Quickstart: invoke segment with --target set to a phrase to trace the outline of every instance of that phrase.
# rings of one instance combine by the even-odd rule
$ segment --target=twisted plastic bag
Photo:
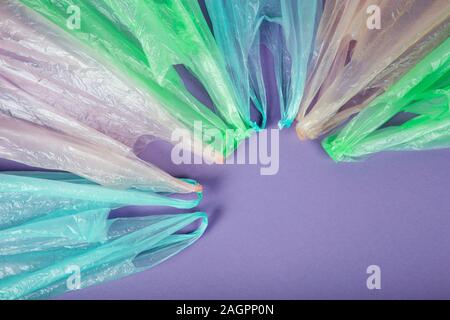
[[[377,98],[342,130],[336,134],[328,137],[323,141],[323,146],[333,159],[337,161],[350,161],[374,153],[387,150],[416,150],[446,148],[450,147],[450,37],[445,42],[431,53],[385,93]]]
[[[331,0],[326,2],[323,15],[319,27],[305,93],[298,116],[297,132],[301,139],[313,139],[334,128],[361,110],[377,96],[382,93],[434,48],[444,41],[450,35],[450,2],[446,0],[409,0],[387,1],[383,0],[343,1]],[[370,23],[380,13],[380,29]]]
[[[90,132],[91,136],[90,140],[84,140],[73,136],[69,136],[63,133],[0,113],[0,157],[6,159],[20,162],[31,166],[55,170],[68,171],[106,186],[123,189],[134,188],[159,192],[188,193],[201,191],[201,185],[193,184],[175,178],[161,170],[143,161],[131,154],[131,150],[127,151],[126,146],[114,147],[118,143],[107,138],[92,130]],[[8,99],[12,98],[2,93],[0,97],[0,105],[4,103],[1,98]],[[95,142],[103,139],[111,143],[99,144]],[[29,102],[24,101],[24,106]]]
[[[302,97],[306,77],[307,67],[311,52],[315,30],[322,7],[320,1],[295,0],[205,0],[213,25],[215,38],[225,58],[229,72],[233,80],[235,93],[239,97],[241,112],[247,124],[258,128],[258,123],[252,120],[251,109],[252,104],[261,115],[262,121],[259,126],[264,128],[267,120],[267,93],[265,88],[263,72],[263,63],[260,50],[262,45],[266,46],[272,54],[274,59],[277,85],[281,111],[280,127],[289,127],[297,114]]]
[[[154,0],[134,1],[130,0],[120,1],[98,0],[83,1],[69,0],[20,0],[26,5],[42,15],[82,42],[82,45],[90,48],[93,55],[129,76],[135,84],[151,93],[174,116],[187,127],[191,129],[192,134],[210,144],[224,156],[230,155],[240,141],[248,136],[250,132],[242,121],[236,105],[236,100],[220,55],[197,2],[189,0],[180,0],[158,1]],[[200,81],[205,87],[217,108],[219,116],[197,100],[188,92],[174,67],[180,64],[186,66]],[[80,27],[73,30],[67,29],[67,22],[71,15],[66,12],[73,7],[79,8],[80,16]],[[200,136],[194,130],[195,123],[201,123],[204,130],[218,132],[213,138]]]
[[[189,246],[203,234],[207,225],[207,217],[204,213],[108,219],[111,209],[124,205],[167,205],[175,207],[192,207],[196,201],[181,201],[135,191],[124,191],[110,190],[96,185],[72,175],[56,173],[35,173],[28,176],[23,173],[0,174],[0,216],[2,220],[0,231],[0,299],[31,299],[46,298],[69,291],[124,277],[155,266]],[[177,233],[198,220],[202,221],[196,230],[188,234]],[[74,269],[78,271],[79,283],[75,283],[75,287],[70,287]]]
[[[83,211],[100,208],[108,208],[113,209],[126,205],[147,206],[151,205],[166,206],[181,209],[190,209],[196,207],[202,199],[202,195],[198,193],[198,198],[193,200],[175,198],[169,195],[164,195],[136,190],[121,190],[105,188],[92,182],[69,173],[51,172],[2,172],[0,176],[0,230],[4,228],[18,225],[29,220],[39,218],[49,212],[54,216],[79,211]]]

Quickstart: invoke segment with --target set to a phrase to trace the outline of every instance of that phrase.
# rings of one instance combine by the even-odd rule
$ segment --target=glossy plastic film
[[[228,70],[233,81],[236,94],[239,98],[241,111],[246,122],[256,128],[264,128],[267,120],[267,107],[268,93],[265,86],[264,71],[266,61],[262,60],[261,45],[269,49],[273,57],[277,88],[281,112],[280,127],[289,127],[295,118],[302,97],[315,31],[321,11],[321,1],[273,0],[205,0],[213,25],[215,38],[225,58]],[[251,110],[253,105],[263,119],[259,123],[253,119]]]
[[[136,85],[152,94],[172,115],[190,129],[195,138],[211,145],[223,158],[231,154],[239,143],[251,133],[241,119],[234,94],[221,57],[199,7],[196,1],[185,0],[157,1],[153,0],[137,1],[116,1],[98,0],[86,1],[64,0],[40,0],[36,1],[22,0],[20,1],[40,14],[80,41],[99,60],[122,72]],[[208,92],[216,107],[216,113],[201,103],[188,92],[175,68],[176,65],[184,65],[201,82]],[[75,8],[80,14],[80,27],[70,31],[67,26],[69,8]],[[209,135],[196,132],[194,126],[200,123],[204,131],[217,132],[212,140]]]
[[[450,148],[450,38],[449,38],[412,69],[388,91],[376,99],[345,127],[341,131],[326,138],[323,142],[324,148],[335,161],[349,161],[356,160],[374,153],[391,150],[404,151],[446,148]]]
[[[171,206],[177,208],[190,208],[198,204],[199,200],[182,200],[154,194],[131,190],[127,191],[114,190],[105,188],[73,175],[64,173],[38,173],[13,172],[0,174],[0,299],[40,299],[120,278],[148,269],[174,255],[193,243],[202,235],[207,225],[207,217],[204,213],[139,217],[135,218],[109,218],[111,210],[122,206],[133,205]],[[195,230],[189,233],[178,233],[196,221],[201,221]],[[78,276],[74,284],[70,281],[74,276]]]
[[[117,142],[113,141],[109,144],[100,145],[92,142],[100,133],[91,130],[92,140],[87,141],[35,124],[0,113],[0,158],[16,161],[30,166],[54,170],[67,171],[88,179],[105,186],[122,189],[133,188],[158,192],[185,193],[198,192],[202,189],[200,185],[188,183],[182,180],[173,177],[161,170],[135,157],[130,150],[126,152],[126,147],[117,148],[113,147]],[[108,140],[105,135],[98,138]],[[5,96],[0,93],[0,98]]]
[[[325,2],[324,12],[319,27],[305,93],[298,116],[297,133],[301,139],[314,139],[336,127],[366,107],[373,99],[387,90],[428,53],[444,41],[450,34],[450,2],[446,0],[430,1],[426,0],[370,1],[338,1],[332,0]]]

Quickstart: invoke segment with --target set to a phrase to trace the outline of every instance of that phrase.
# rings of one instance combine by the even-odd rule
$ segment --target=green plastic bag
[[[24,4],[42,15],[88,46],[96,57],[130,77],[139,86],[147,90],[177,118],[192,130],[192,134],[200,134],[195,131],[195,123],[201,123],[204,132],[220,132],[220,140],[216,134],[213,138],[207,135],[198,138],[213,146],[223,156],[229,156],[241,141],[250,135],[252,131],[242,122],[237,105],[237,100],[232,89],[223,61],[197,2],[190,0],[168,0],[164,1],[148,0],[137,1],[131,0],[118,1],[100,0],[79,1],[73,0],[19,0]],[[200,81],[206,88],[218,111],[218,115],[200,103],[188,92],[174,67],[180,64],[186,66]],[[67,25],[73,8],[80,12],[80,23],[79,28],[68,29]]]
[[[193,243],[203,234],[207,225],[207,217],[204,213],[108,219],[111,209],[125,205],[163,205],[177,207],[191,207],[199,201],[184,201],[132,191],[127,192],[108,189],[94,185],[86,180],[64,173],[11,173],[0,175],[0,299],[33,299],[44,298],[126,276],[150,268],[174,255]],[[202,222],[192,233],[184,234],[177,233],[198,220]]]
[[[384,94],[376,99],[341,131],[326,138],[322,143],[324,148],[335,161],[351,161],[375,153],[388,150],[403,151],[446,148],[450,148],[450,37],[445,42],[437,48],[418,64]]]

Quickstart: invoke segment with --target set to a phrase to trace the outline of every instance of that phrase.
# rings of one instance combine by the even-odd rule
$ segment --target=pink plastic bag
[[[297,132],[301,139],[313,139],[334,128],[365,107],[369,102],[382,93],[434,48],[444,41],[450,34],[450,0],[398,0],[394,1],[378,0],[347,1],[327,0],[319,27],[305,93],[298,116]],[[376,25],[371,25],[372,20],[380,12],[380,30]]]

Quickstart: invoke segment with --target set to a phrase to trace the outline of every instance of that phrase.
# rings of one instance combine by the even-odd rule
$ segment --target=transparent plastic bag
[[[240,117],[234,93],[230,90],[231,84],[225,70],[223,61],[197,1],[187,0],[169,0],[165,1],[145,0],[141,1],[127,0],[122,1],[108,0],[92,0],[94,7],[101,9],[116,20],[134,36],[138,39],[147,57],[152,72],[158,83],[162,83],[167,73],[176,65],[183,65],[191,71],[205,87],[220,114],[231,127],[245,131],[245,127]]]
[[[335,161],[351,161],[381,151],[394,150],[401,151],[446,148],[450,148],[450,37],[445,42],[433,51],[385,93],[377,98],[345,127],[341,131],[326,138],[323,142],[323,147]]]
[[[202,194],[198,192],[198,197],[192,200],[176,198],[168,194],[164,195],[136,190],[121,190],[105,188],[90,181],[69,173],[55,172],[1,172],[0,177],[0,230],[9,227],[16,226],[27,221],[40,218],[50,212],[55,216],[100,208],[109,208],[114,209],[124,205],[147,206],[166,206],[181,209],[190,209],[196,207],[202,199]]]
[[[308,62],[310,57],[316,25],[321,11],[321,1],[297,0],[205,0],[213,25],[215,38],[225,58],[229,72],[233,81],[236,94],[239,98],[241,111],[247,124],[257,128],[264,128],[267,120],[267,94],[264,82],[263,69],[260,50],[262,43],[270,50],[274,58],[277,86],[280,99],[281,117],[279,127],[289,127],[297,114],[305,83]],[[260,125],[253,121],[251,115],[251,108],[252,104],[261,115],[262,120]]]
[[[91,129],[85,129],[90,137],[88,141],[47,128],[43,125],[38,125],[0,113],[0,158],[16,161],[30,166],[71,172],[105,186],[123,189],[133,188],[158,192],[183,193],[199,192],[203,189],[200,185],[187,182],[173,177],[161,170],[139,159],[125,146],[115,147],[119,143]],[[0,90],[0,104],[14,102],[14,97],[10,97]],[[20,101],[25,105],[34,105],[25,100]],[[105,140],[105,143],[99,144],[98,140]]]
[[[16,272],[0,280],[0,299],[40,299],[52,297],[56,295],[129,276],[136,273],[144,271],[155,266],[180,252],[200,238],[206,228],[207,220],[206,215],[202,213],[174,215],[170,216],[152,216],[144,218],[130,218],[106,220],[108,211],[99,209],[82,213],[81,216],[72,216],[72,222],[77,223],[83,222],[90,226],[90,232],[96,232],[96,238],[82,238],[86,236],[81,234],[72,240],[80,242],[77,248],[63,248],[46,251],[29,252],[16,255],[0,256],[0,269],[5,268],[11,273]],[[190,234],[179,234],[175,233],[198,220],[203,222],[199,228]],[[79,282],[71,283],[71,278],[79,273]],[[58,223],[57,219],[48,221],[45,224]]]
[[[66,173],[28,173],[13,172],[0,175],[0,299],[30,299],[47,298],[70,290],[83,288],[110,280],[118,279],[155,266],[184,249],[200,238],[207,226],[207,218],[204,213],[108,219],[111,209],[126,205],[143,205],[170,206],[178,208],[189,208],[196,205],[199,200],[186,201],[143,192],[111,190],[94,184],[81,178]],[[78,269],[79,283],[74,289],[69,286],[74,266]],[[184,234],[179,232],[199,219],[201,223],[192,233]]]
[[[250,135],[251,131],[247,129],[240,117],[233,92],[220,55],[198,5],[197,1],[183,0],[157,1],[153,0],[137,1],[126,0],[122,1],[95,0],[87,1],[64,0],[19,0],[24,4],[42,15],[82,42],[82,46],[90,48],[90,52],[99,59],[124,73],[141,88],[150,92],[170,113],[191,130],[192,135],[210,144],[223,156],[227,156],[233,152],[237,144]],[[216,106],[218,115],[202,104],[188,92],[174,66],[178,64],[183,64],[202,82]],[[66,28],[69,15],[66,10],[73,7],[79,8],[80,16],[80,27],[73,30]],[[195,124],[200,122],[204,130],[218,132],[213,138],[196,135]]]
[[[301,139],[314,139],[336,127],[368,105],[374,98],[386,90],[428,53],[446,39],[450,33],[450,2],[446,0],[430,1],[426,0],[370,1],[341,1],[331,0],[325,2],[325,7],[319,27],[314,52],[309,71],[308,82],[298,117],[297,133]],[[380,15],[380,29],[375,25],[369,29],[370,22],[376,18],[378,7]]]
[[[121,188],[136,188],[161,192],[186,193],[199,191],[201,187],[174,178],[156,167],[146,163],[133,154],[133,147],[142,135],[148,134],[161,139],[170,140],[172,131],[180,128],[179,124],[149,96],[134,89],[87,55],[76,49],[73,43],[62,39],[60,34],[39,20],[34,13],[11,0],[0,3],[0,133],[0,157],[41,168],[69,171],[107,186]]]
[[[158,139],[173,143],[172,133],[176,130],[188,130],[181,123],[172,117],[162,105],[151,96],[134,87],[99,63],[89,55],[81,51],[75,42],[70,40],[65,34],[27,8],[19,5],[14,1],[5,1],[0,4],[0,63],[0,80],[3,90],[8,90],[11,94],[22,95],[26,92],[29,100],[36,100],[42,103],[42,108],[12,104],[1,105],[1,111],[32,122],[44,123],[48,127],[54,127],[69,134],[81,137],[86,135],[81,125],[94,129],[140,152],[147,142]],[[200,149],[201,141],[186,139],[184,144],[191,153]],[[81,124],[76,126],[66,124],[75,120]],[[205,156],[214,157],[205,151]],[[57,118],[66,121],[56,121]]]
[[[99,209],[86,212],[66,218],[72,221],[76,225],[82,223],[89,227],[89,232],[95,232],[95,238],[92,233],[87,236],[82,233],[75,235],[72,241],[76,248],[61,248],[45,251],[37,251],[11,255],[0,256],[0,269],[7,270],[8,274],[0,280],[0,299],[38,299],[49,298],[70,291],[81,289],[109,281],[120,279],[151,268],[163,262],[191,245],[202,236],[207,224],[207,218],[205,214],[201,213],[160,216],[151,216],[143,218],[126,218],[106,220],[108,211]],[[199,228],[188,234],[176,234],[183,229],[198,220],[203,221]],[[58,223],[60,219],[39,222],[41,227],[45,227],[49,224]],[[71,283],[73,277],[79,275],[79,284],[75,278]],[[32,226],[25,225],[25,229]]]

